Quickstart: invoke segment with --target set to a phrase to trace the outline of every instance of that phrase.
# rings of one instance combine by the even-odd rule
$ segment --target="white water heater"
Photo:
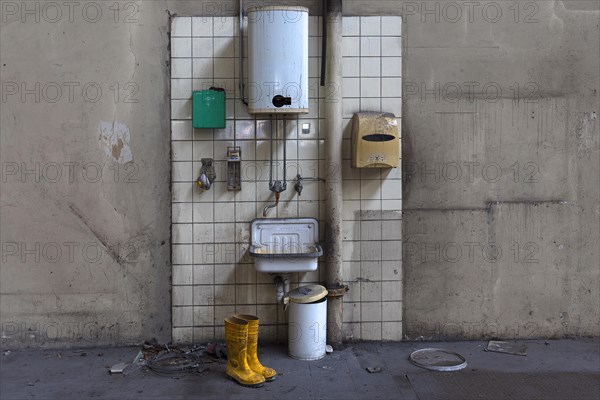
[[[308,72],[308,8],[296,6],[260,6],[249,8],[247,12],[248,20],[248,68],[249,76],[247,84],[249,112],[255,114],[291,113],[309,113]]]

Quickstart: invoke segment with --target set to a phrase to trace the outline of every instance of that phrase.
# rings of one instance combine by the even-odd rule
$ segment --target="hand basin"
[[[318,243],[319,233],[319,222],[313,218],[290,218],[286,219],[255,219],[251,225],[251,242],[249,250],[250,255],[255,257],[255,269],[260,272],[273,273],[286,273],[315,271],[318,266],[318,257],[323,254],[322,246]]]

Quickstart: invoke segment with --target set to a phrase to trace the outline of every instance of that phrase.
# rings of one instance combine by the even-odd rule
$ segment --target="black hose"
[[[328,4],[328,0],[323,0],[323,10],[322,25],[323,23],[322,30],[323,30],[322,35],[322,43],[321,66],[321,79],[320,86],[325,86],[326,71],[327,61],[327,45],[328,31],[327,26]]]

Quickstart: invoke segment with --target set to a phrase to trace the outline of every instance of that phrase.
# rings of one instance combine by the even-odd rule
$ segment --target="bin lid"
[[[304,304],[309,303],[315,302],[325,297],[328,293],[327,289],[324,286],[311,284],[309,285],[301,286],[296,289],[292,290],[289,294],[289,299],[291,302]]]

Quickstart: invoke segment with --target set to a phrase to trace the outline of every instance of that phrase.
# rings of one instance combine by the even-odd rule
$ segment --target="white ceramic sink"
[[[319,222],[313,218],[293,218],[291,219],[257,219],[252,222],[251,229],[251,244],[249,250],[250,255],[255,257],[255,267],[257,271],[269,273],[286,273],[315,271],[318,266],[318,257],[323,254],[322,246],[318,243],[319,233]]]

